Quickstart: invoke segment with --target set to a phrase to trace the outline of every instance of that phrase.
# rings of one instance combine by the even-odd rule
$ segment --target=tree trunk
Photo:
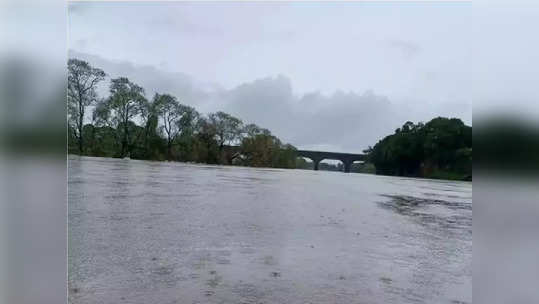
[[[78,143],[79,149],[79,155],[82,155],[83,153],[83,126],[84,110],[83,106],[80,102],[79,107],[79,123],[78,121],[79,133]]]
[[[96,127],[94,126],[93,125],[92,130],[90,142],[90,155],[96,156],[95,155],[95,143],[96,139],[95,137],[96,131]]]
[[[124,133],[122,147],[122,154],[121,156],[122,158],[127,156],[130,157],[130,155],[126,155],[129,153],[128,143],[129,144],[128,117],[129,117],[127,112],[126,110],[126,115],[124,121]]]
[[[171,157],[172,143],[170,139],[167,142],[167,160],[170,161],[171,159]]]
[[[127,124],[124,124],[124,134],[122,144],[122,154],[121,156],[122,158],[127,156],[128,152],[128,131]]]
[[[79,131],[78,147],[79,149],[79,155],[82,155],[83,153],[83,146],[82,131]]]

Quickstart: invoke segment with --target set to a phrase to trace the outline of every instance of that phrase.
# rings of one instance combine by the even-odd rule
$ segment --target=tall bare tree
[[[68,64],[68,90],[67,94],[68,110],[68,122],[74,136],[78,142],[79,154],[83,154],[83,147],[84,143],[83,134],[84,119],[86,108],[94,103],[97,98],[96,88],[98,83],[104,79],[106,75],[103,70],[93,67],[86,62],[78,59],[69,59]]]

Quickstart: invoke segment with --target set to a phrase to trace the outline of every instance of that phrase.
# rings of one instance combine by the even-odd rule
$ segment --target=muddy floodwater
[[[472,184],[468,182],[452,182],[377,176],[362,174],[298,170],[263,169],[69,156],[68,190],[69,250],[69,303],[76,303],[288,303],[472,303]]]

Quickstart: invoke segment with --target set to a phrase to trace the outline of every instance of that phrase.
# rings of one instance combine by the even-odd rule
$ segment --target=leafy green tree
[[[278,152],[277,160],[274,164],[274,167],[279,168],[296,168],[297,150],[293,145],[289,144],[281,144],[281,148]]]
[[[243,132],[244,136],[251,137],[261,134],[271,135],[271,132],[268,130],[260,127],[255,124],[251,123],[244,126]]]
[[[180,104],[176,98],[168,94],[155,94],[153,101],[163,132],[166,136],[167,148],[167,160],[171,160],[172,149],[175,141],[182,135],[192,133],[194,128],[198,114],[192,107]]]
[[[133,139],[129,136],[134,135],[129,132],[134,130],[129,124],[133,118],[142,113],[142,111],[145,107],[147,102],[144,96],[144,89],[141,87],[129,81],[129,79],[121,76],[120,78],[112,79],[110,87],[110,96],[107,100],[107,106],[106,108],[109,112],[107,117],[118,132],[121,139],[121,146],[120,157],[130,156],[131,146]]]
[[[243,156],[243,164],[247,166],[258,167],[295,168],[297,155],[294,147],[290,145],[283,145],[279,139],[271,134],[268,130],[262,129],[252,124],[246,126],[247,132],[247,136],[242,139],[241,148],[241,153]]]
[[[369,152],[369,160],[375,165],[377,174],[408,176],[441,177],[458,177],[462,178],[471,176],[471,149],[472,145],[471,136],[471,127],[467,126],[459,119],[438,117],[425,124],[421,123],[415,124],[411,122],[407,122],[393,134],[382,139],[373,147],[364,152]]]
[[[300,169],[307,169],[312,170],[314,167],[314,165],[312,161],[307,161],[305,158],[301,157],[297,157],[296,160],[295,164],[295,168]]]
[[[201,116],[193,107],[182,105],[183,114],[178,123],[180,131],[178,135],[175,140],[177,149],[177,153],[179,156],[179,160],[184,161],[193,161],[196,159],[196,155],[194,153],[195,139],[195,135],[197,131],[198,122]]]
[[[165,134],[167,146],[167,160],[171,160],[172,143],[180,131],[178,123],[180,118],[182,114],[181,106],[175,97],[168,94],[163,94],[161,95],[156,93],[153,99],[153,103],[155,106],[158,117],[159,124],[161,125],[161,131]]]
[[[110,112],[108,102],[104,99],[97,100],[97,102],[92,113],[91,126],[92,124],[91,132],[89,135],[90,140],[87,144],[86,150],[91,152],[88,153],[94,156],[111,157],[115,156],[118,149],[118,144],[119,142],[116,130],[110,121]]]
[[[283,143],[268,130],[253,124],[244,125],[240,119],[223,112],[212,113],[205,117],[200,115],[194,108],[180,104],[175,97],[167,94],[156,94],[150,102],[144,96],[144,89],[123,77],[112,79],[110,85],[110,96],[105,99],[99,99],[96,92],[96,85],[105,78],[105,73],[80,60],[70,59],[68,63],[69,75],[68,98],[68,132],[69,152],[106,157],[121,157],[128,156],[141,159],[193,161],[207,163],[231,163],[255,167],[305,168],[313,165],[298,157],[295,147]],[[472,150],[472,129],[458,119],[438,117],[425,124],[407,121],[391,135],[385,137],[374,146],[362,151],[369,155],[365,164],[353,164],[353,171],[368,172],[375,170],[379,174],[449,178],[471,178]],[[498,133],[507,127],[500,127],[495,133],[481,137],[491,145],[496,143]],[[334,165],[321,163],[321,169],[342,170],[343,164]],[[85,124],[86,108],[95,105],[90,122]],[[506,145],[500,151],[511,147]]]
[[[86,108],[94,103],[97,98],[96,90],[98,83],[104,79],[106,75],[103,70],[93,67],[85,61],[74,59],[68,59],[68,88],[67,95],[68,123],[73,136],[76,140],[78,144],[78,150],[79,154],[83,154],[84,138],[83,131]]]
[[[165,146],[164,141],[161,137],[158,131],[159,122],[159,118],[157,106],[154,102],[147,102],[144,107],[142,107],[141,115],[144,128],[143,135],[143,159],[159,160],[163,160],[165,152]]]
[[[211,123],[209,119],[205,117],[201,117],[197,123],[196,144],[197,156],[196,161],[211,164],[218,163],[220,159],[219,150],[219,145],[216,139],[217,137],[217,132],[215,124]]]
[[[221,151],[225,144],[231,144],[235,143],[239,141],[241,137],[243,129],[243,123],[241,120],[226,113],[220,111],[215,113],[211,113],[208,117],[208,120],[211,125],[213,125],[217,142]]]

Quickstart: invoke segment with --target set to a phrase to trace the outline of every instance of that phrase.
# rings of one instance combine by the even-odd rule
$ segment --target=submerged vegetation
[[[105,72],[81,60],[71,58],[68,62],[68,153],[92,156],[192,162],[214,164],[230,164],[243,166],[312,169],[313,163],[297,157],[296,147],[283,143],[268,130],[253,124],[245,124],[242,120],[224,112],[217,112],[204,115],[192,107],[182,104],[174,95],[157,93],[150,99],[145,98],[145,90],[125,77],[110,79],[108,98],[99,98],[96,86],[106,78]],[[466,126],[458,119],[450,119],[438,117],[425,124],[408,122],[394,134],[386,137],[364,152],[368,154],[369,162],[362,164],[356,163],[352,165],[351,172],[356,172],[451,179],[470,179],[472,150],[471,127]],[[343,164],[320,163],[320,170],[343,171]]]

